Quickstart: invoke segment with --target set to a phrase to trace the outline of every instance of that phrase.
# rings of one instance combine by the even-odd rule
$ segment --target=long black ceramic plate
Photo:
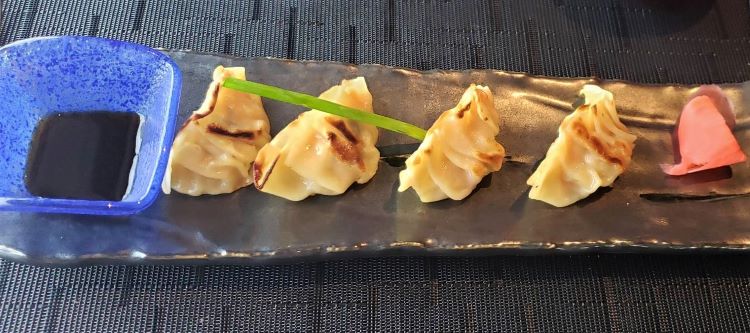
[[[440,112],[453,107],[469,83],[487,84],[493,91],[502,122],[499,139],[509,152],[502,170],[486,178],[472,195],[462,201],[445,201],[423,205],[413,191],[396,192],[403,154],[413,151],[417,145],[412,139],[382,130],[378,145],[384,157],[374,178],[368,184],[355,186],[339,197],[316,196],[300,202],[291,202],[247,188],[228,195],[193,197],[163,194],[153,206],[138,216],[108,217],[0,212],[0,256],[19,261],[47,264],[142,262],[234,262],[249,263],[271,259],[306,259],[335,254],[366,255],[397,252],[414,254],[449,253],[473,254],[504,250],[519,253],[564,250],[602,250],[619,251],[711,249],[750,250],[750,174],[748,163],[679,178],[666,177],[657,165],[672,162],[671,128],[692,87],[643,85],[624,82],[535,77],[523,74],[488,70],[420,72],[377,65],[348,65],[336,63],[232,58],[224,56],[179,52],[167,52],[181,66],[184,76],[180,115],[182,122],[202,101],[215,65],[245,66],[250,79],[316,95],[346,77],[365,76],[373,96],[375,112],[429,127]],[[527,198],[526,180],[557,135],[557,126],[569,111],[578,91],[584,83],[596,83],[613,92],[623,121],[638,137],[631,167],[613,185],[568,208],[557,208]],[[738,108],[737,136],[742,146],[750,150],[748,83],[722,85]],[[294,118],[301,108],[264,100],[274,134]]]

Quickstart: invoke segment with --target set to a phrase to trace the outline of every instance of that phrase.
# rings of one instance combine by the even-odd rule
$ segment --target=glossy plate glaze
[[[673,163],[671,128],[693,87],[642,85],[624,82],[535,77],[523,74],[488,70],[420,72],[377,65],[350,65],[320,62],[298,62],[261,58],[249,59],[181,52],[166,52],[180,65],[184,79],[179,121],[183,121],[201,102],[215,65],[246,66],[249,79],[316,95],[346,77],[365,76],[374,98],[374,111],[428,128],[440,112],[453,107],[469,83],[487,84],[493,91],[502,122],[500,140],[509,153],[501,171],[486,178],[472,195],[463,201],[446,201],[422,205],[413,191],[397,193],[398,177],[404,155],[416,149],[416,141],[383,130],[378,144],[384,157],[372,182],[355,186],[343,195],[334,197],[318,196],[296,203],[260,193],[250,187],[228,195],[193,197],[179,195],[161,196],[152,207],[137,215],[126,217],[108,217],[0,212],[0,256],[18,261],[45,264],[119,263],[128,262],[217,262],[254,263],[271,259],[301,260],[342,255],[379,255],[387,253],[433,254],[482,254],[493,252],[533,253],[584,250],[631,251],[657,250],[677,252],[698,249],[750,250],[750,164],[746,163],[679,178],[666,177],[659,169],[659,163]],[[613,92],[623,121],[638,137],[631,167],[608,189],[603,189],[571,207],[557,208],[527,198],[526,180],[557,135],[558,124],[570,112],[578,90],[586,83],[596,83]],[[748,83],[722,85],[739,110],[736,134],[741,145],[750,150]],[[275,134],[303,109],[268,100],[264,103]]]

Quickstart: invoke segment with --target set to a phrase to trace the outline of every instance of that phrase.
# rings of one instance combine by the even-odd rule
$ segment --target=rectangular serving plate
[[[617,81],[600,81],[589,78],[553,78],[491,70],[421,72],[378,65],[350,65],[327,62],[302,62],[263,58],[242,58],[178,51],[164,51],[176,61],[183,72],[184,81],[178,122],[184,121],[201,102],[216,65],[247,67],[248,79],[316,95],[345,78],[364,76],[374,98],[374,111],[428,128],[441,112],[454,106],[470,82],[486,85],[492,89],[502,122],[499,140],[506,148],[508,155],[501,171],[488,176],[474,193],[464,200],[422,204],[412,190],[402,193],[396,191],[403,156],[417,148],[414,139],[381,130],[378,146],[384,157],[375,176],[368,184],[354,186],[342,196],[316,196],[300,202],[291,202],[247,188],[228,195],[193,197],[177,194],[161,195],[153,206],[136,216],[114,217],[10,212],[0,212],[0,257],[27,263],[58,265],[149,262],[172,263],[257,263],[274,259],[303,260],[340,256],[406,254],[487,254],[496,252],[526,254],[578,251],[653,251],[684,252],[690,250],[750,250],[750,175],[748,162],[710,172],[678,178],[665,177],[658,164],[673,162],[671,131],[674,121],[695,86],[667,85],[646,85]],[[557,135],[558,125],[571,110],[578,91],[586,83],[598,84],[614,93],[621,119],[638,137],[631,167],[610,188],[602,189],[571,207],[557,208],[529,199],[526,181]],[[750,147],[748,83],[722,85],[738,110],[738,125],[735,133],[742,147]],[[304,109],[264,99],[274,135]]]

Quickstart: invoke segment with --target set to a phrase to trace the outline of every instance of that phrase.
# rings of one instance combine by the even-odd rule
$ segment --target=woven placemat
[[[476,258],[375,258],[301,264],[248,267],[218,266],[112,266],[77,268],[40,268],[0,261],[0,332],[180,332],[287,331],[378,332],[382,331],[555,332],[750,332],[750,258],[744,255],[589,255],[565,256],[500,256]],[[594,76],[654,83],[740,82],[750,79],[750,9],[747,1],[603,0],[364,1],[182,0],[3,0],[0,44],[39,35],[93,35],[132,41],[158,47],[233,54],[394,65],[422,69],[493,68],[556,76]]]

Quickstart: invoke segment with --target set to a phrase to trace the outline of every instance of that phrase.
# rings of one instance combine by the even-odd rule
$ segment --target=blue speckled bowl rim
[[[99,43],[104,47],[120,46],[130,48],[140,52],[151,54],[171,67],[174,73],[171,77],[172,87],[167,110],[164,140],[154,176],[146,194],[141,200],[133,202],[97,200],[82,200],[42,198],[22,199],[14,197],[0,197],[0,202],[5,201],[7,205],[0,205],[0,210],[13,211],[81,214],[94,215],[130,215],[138,213],[149,207],[156,199],[160,193],[160,187],[165,171],[175,132],[175,126],[179,105],[182,83],[182,74],[179,67],[173,59],[163,53],[144,45],[105,38],[84,36],[43,36],[16,41],[0,47],[0,53],[10,49],[26,46],[41,41],[56,40],[60,42],[68,42],[79,43],[83,41]]]

